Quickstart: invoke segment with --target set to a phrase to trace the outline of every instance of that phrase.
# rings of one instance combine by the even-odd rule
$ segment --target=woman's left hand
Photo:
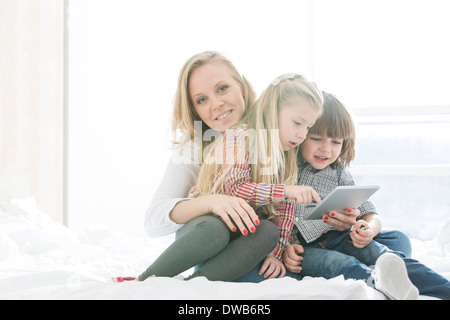
[[[335,229],[339,231],[350,230],[356,222],[356,218],[360,215],[360,211],[357,209],[346,209],[345,213],[335,211],[331,211],[328,215],[323,216],[323,222],[331,226]]]

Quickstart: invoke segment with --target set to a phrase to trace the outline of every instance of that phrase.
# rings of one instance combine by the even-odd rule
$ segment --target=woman
[[[253,105],[256,96],[249,82],[239,74],[231,62],[219,53],[213,52],[204,52],[194,56],[186,62],[180,73],[175,102],[172,127],[174,134],[182,133],[176,142],[177,148],[172,155],[161,183],[146,214],[145,225],[149,236],[159,236],[177,232],[176,241],[143,273],[138,278],[142,281],[151,276],[174,276],[194,266],[201,264],[200,268],[190,277],[203,276],[210,280],[232,281],[250,270],[273,250],[279,238],[278,228],[270,221],[260,220],[254,211],[244,200],[224,195],[206,195],[192,199],[186,198],[191,187],[195,186],[203,155],[206,154],[209,141],[206,137],[211,135],[218,136],[227,129],[238,123]]]

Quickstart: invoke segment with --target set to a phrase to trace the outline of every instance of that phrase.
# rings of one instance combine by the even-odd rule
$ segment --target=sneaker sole
[[[376,262],[375,269],[375,274],[378,279],[393,279],[391,275],[384,276],[384,273],[395,273],[395,283],[379,283],[377,280],[376,287],[379,285],[382,292],[391,299],[396,300],[414,300],[418,298],[419,294],[418,290],[409,279],[405,263],[401,258],[394,254],[390,253],[387,253],[380,256]],[[399,288],[409,288],[403,293]]]

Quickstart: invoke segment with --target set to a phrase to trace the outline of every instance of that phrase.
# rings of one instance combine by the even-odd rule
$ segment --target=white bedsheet
[[[153,239],[146,237],[136,239],[101,226],[89,226],[82,233],[78,234],[55,222],[37,209],[34,198],[13,201],[9,204],[2,204],[0,208],[0,299],[163,299],[178,300],[182,299],[205,300],[217,299],[226,300],[333,299],[386,299],[382,294],[366,285],[363,281],[347,280],[340,276],[333,279],[313,278],[307,277],[301,281],[288,278],[268,280],[258,284],[248,283],[230,283],[197,278],[187,282],[176,278],[154,278],[141,282],[110,283],[109,279],[114,276],[135,276],[142,272],[172,241],[171,237]],[[446,220],[434,241],[420,241],[413,239],[413,257],[450,279],[450,220]],[[430,297],[421,296],[424,300]]]

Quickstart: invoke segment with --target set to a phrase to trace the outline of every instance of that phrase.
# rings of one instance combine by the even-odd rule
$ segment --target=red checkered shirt
[[[252,150],[245,152],[244,159],[238,159],[235,161],[231,170],[227,175],[224,184],[224,190],[227,195],[239,197],[243,199],[253,207],[258,207],[273,204],[277,215],[270,220],[278,227],[280,234],[280,238],[278,244],[272,252],[272,255],[281,260],[283,252],[289,243],[294,224],[295,212],[295,204],[284,197],[286,186],[285,184],[275,184],[255,183],[250,181],[250,174],[251,168],[249,159]],[[245,138],[247,129],[246,127],[240,127],[233,130],[233,134],[229,131],[225,142],[224,151],[228,157],[232,155],[236,159],[236,151]]]

